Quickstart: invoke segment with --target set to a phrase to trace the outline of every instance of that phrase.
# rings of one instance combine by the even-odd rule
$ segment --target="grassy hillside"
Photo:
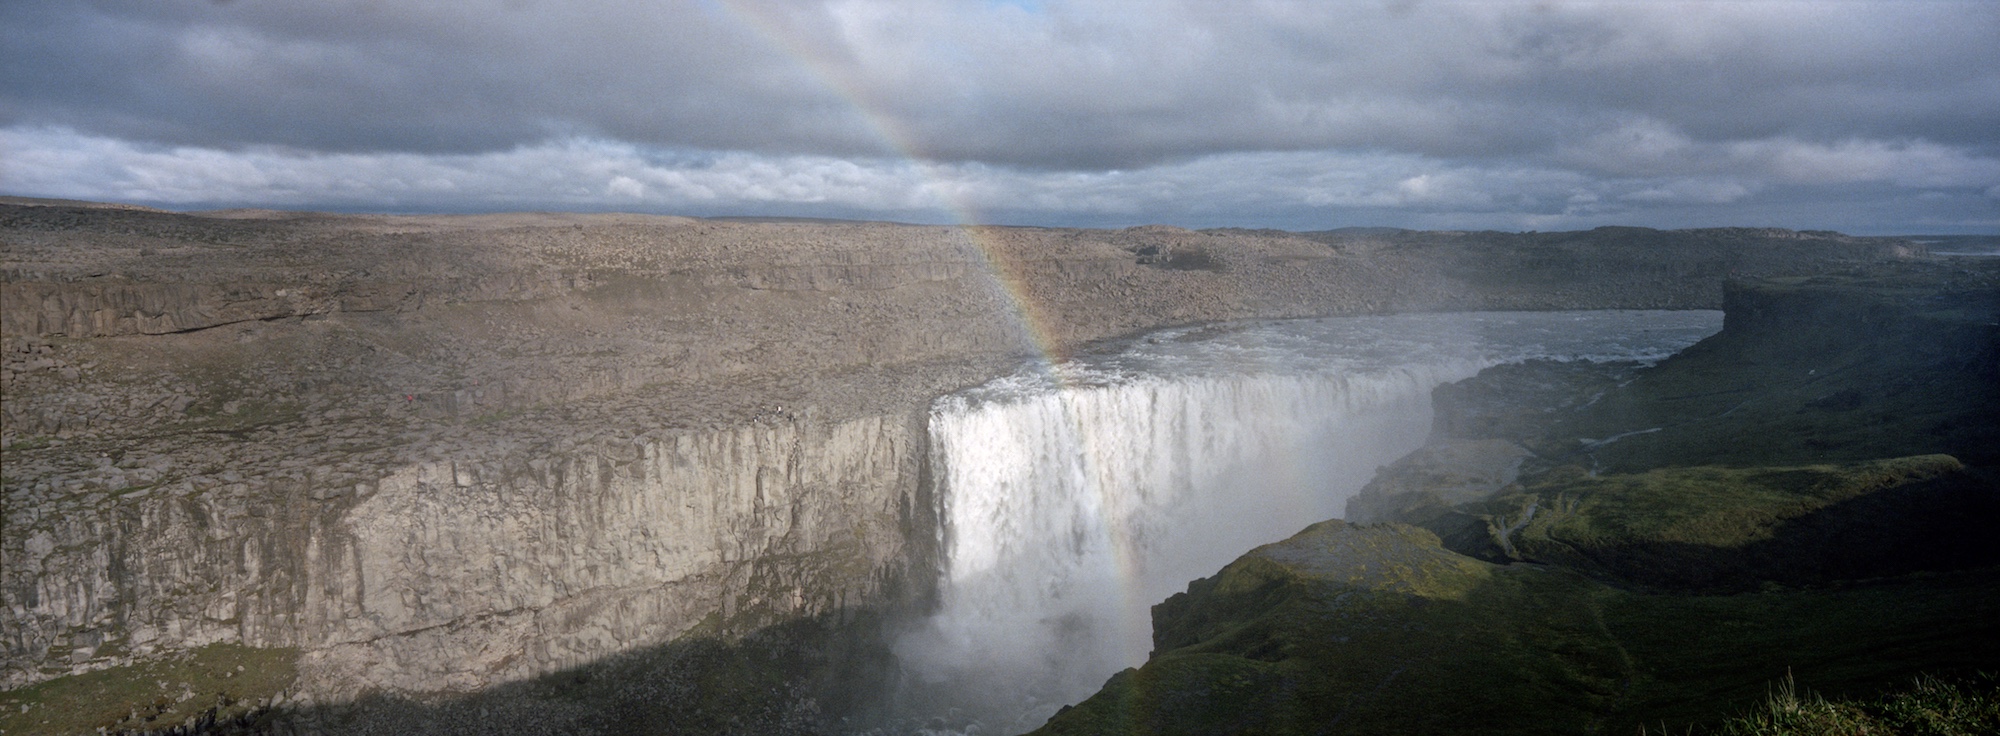
[[[1993,686],[1973,673],[2000,668],[2000,551],[1989,531],[2000,518],[2000,482],[1994,468],[2000,428],[2000,279],[1986,272],[1927,267],[1732,286],[1725,332],[1651,369],[1553,364],[1507,367],[1439,391],[1439,430],[1432,446],[1389,468],[1350,507],[1350,517],[1379,523],[1327,522],[1251,553],[1154,608],[1156,652],[1144,666],[1115,675],[1098,695],[1059,714],[1037,733],[1631,733],[1635,732],[1832,733],[1867,722],[1886,733],[1974,733],[1992,722]],[[1908,684],[1925,673],[1972,677],[1960,685]]]

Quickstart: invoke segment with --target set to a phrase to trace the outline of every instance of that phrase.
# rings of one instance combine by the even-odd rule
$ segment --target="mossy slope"
[[[1919,673],[1993,669],[2000,661],[2000,552],[1989,531],[2000,518],[2000,456],[2000,283],[1991,272],[1944,273],[1925,265],[1892,272],[1732,286],[1725,332],[1649,370],[1552,364],[1500,369],[1439,392],[1440,416],[1432,448],[1389,469],[1350,509],[1381,524],[1322,523],[1283,543],[1262,547],[1155,608],[1156,649],[1148,664],[1113,677],[1099,694],[1057,715],[1039,733],[1620,733],[1712,723],[1764,700],[1770,683],[1787,676],[1828,695],[1864,697]]]
[[[1987,471],[1967,467],[1949,455],[1928,455],[1837,465],[1735,468],[1712,466],[1662,468],[1640,473],[1590,476],[1575,468],[1549,473],[1486,500],[1464,504],[1425,522],[1458,551],[1496,561],[1516,560],[1563,566],[1596,577],[1646,589],[1721,592],[1751,591],[1764,583],[1803,585],[1889,576],[1918,571],[1963,569],[2000,563],[2000,546],[1987,542],[1986,530],[2000,515],[2000,487]]]
[[[1698,723],[1756,702],[1770,680],[1789,672],[1827,692],[1865,692],[1919,669],[1970,668],[2000,660],[2000,577],[1991,569],[1900,578],[1821,589],[1781,589],[1734,595],[1658,594],[1619,589],[1558,567],[1487,564],[1448,552],[1424,531],[1396,524],[1357,526],[1328,521],[1278,545],[1263,547],[1155,608],[1157,652],[1144,667],[1115,675],[1099,694],[1057,715],[1038,734],[1165,733],[1355,733],[1359,734],[1628,732],[1642,723]],[[1314,546],[1331,554],[1317,559],[1296,554]]]
[[[0,734],[91,734],[128,731],[145,732],[195,724],[225,723],[259,716],[290,687],[295,677],[296,650],[255,648],[224,644],[215,644],[161,659],[58,678],[0,694]]]
[[[1725,329],[1570,415],[1562,425],[1546,424],[1524,442],[1550,463],[1575,463],[1605,472],[1631,472],[1682,465],[1797,465],[1945,452],[1979,467],[2000,464],[2000,273],[1993,266],[1980,270],[1908,267],[1877,272],[1732,284],[1726,291]]]

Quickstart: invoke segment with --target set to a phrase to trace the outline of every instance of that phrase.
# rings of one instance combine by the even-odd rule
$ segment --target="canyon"
[[[1437,388],[1429,442],[1380,470],[1337,517],[1249,551],[1151,608],[1152,651],[1144,665],[1119,671],[1092,697],[1059,713],[1035,733],[1579,733],[1664,732],[1979,733],[2000,725],[1990,706],[1925,706],[1924,716],[1829,724],[1832,699],[1857,714],[1911,681],[1949,682],[1965,703],[1992,702],[2000,601],[2000,553],[1989,532],[2000,511],[2000,263],[1988,260],[1892,264],[1837,273],[1731,282],[1722,330],[1658,363],[1519,360]]]
[[[808,730],[838,728],[843,718],[894,719],[896,705],[850,681],[896,677],[886,632],[938,606],[950,529],[936,479],[929,411],[939,397],[1167,328],[1290,318],[1479,310],[1720,309],[1726,281],[1927,260],[1920,243],[1765,229],[1669,231],[1614,227],[1576,233],[1287,232],[1139,227],[1119,231],[812,222],[738,222],[621,214],[358,215],[241,211],[190,214],[65,202],[0,202],[0,314],[5,520],[0,542],[0,702],[24,725],[65,686],[96,682],[125,698],[98,727],[139,730],[177,725],[212,707],[221,716],[293,713],[361,731],[416,723],[533,726],[573,708],[602,711],[593,689],[625,693],[637,672],[686,676],[629,697],[696,700],[702,687],[784,690],[717,709]],[[257,687],[112,688],[119,677],[149,685],[162,661],[240,672]],[[758,655],[785,667],[750,667]]]

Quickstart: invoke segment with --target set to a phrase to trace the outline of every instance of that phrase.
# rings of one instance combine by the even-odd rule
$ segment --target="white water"
[[[1720,328],[1720,312],[1570,312],[1411,315],[1275,322],[1171,330],[1150,336],[1115,352],[1029,371],[936,401],[930,415],[933,472],[945,525],[946,567],[939,610],[925,626],[903,637],[896,648],[911,678],[916,707],[953,728],[1012,734],[1037,727],[1061,705],[1089,696],[1115,671],[1142,663],[1151,647],[1150,607],[1258,545],[1282,539],[1311,523],[1340,515],[1347,499],[1382,466],[1421,445],[1430,429],[1430,389],[1496,364],[1538,357],[1657,360]]]

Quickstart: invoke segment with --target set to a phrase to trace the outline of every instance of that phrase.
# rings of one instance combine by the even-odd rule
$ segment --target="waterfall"
[[[930,459],[943,526],[946,561],[936,614],[896,644],[908,677],[905,704],[946,728],[1015,734],[1041,725],[1058,707],[1091,695],[1116,671],[1142,663],[1151,648],[1150,607],[1258,545],[1282,539],[1317,521],[1335,517],[1379,467],[1422,445],[1430,429],[1430,390],[1497,363],[1548,354],[1549,335],[1604,329],[1607,337],[1560,347],[1567,355],[1656,359],[1714,330],[1714,313],[1638,342],[1630,319],[1577,325],[1557,316],[1423,316],[1310,321],[1251,336],[1172,334],[1095,363],[1060,366],[1040,376],[1018,376],[937,400],[929,413]],[[1407,344],[1387,345],[1389,335],[1408,336]]]
[[[1379,467],[1421,445],[1430,428],[1429,389],[1476,372],[1477,364],[1418,365],[1371,375],[1246,375],[1187,380],[1152,380],[982,402],[954,396],[939,402],[931,413],[932,460],[946,519],[947,570],[938,615],[902,649],[920,676],[987,683],[965,706],[989,718],[1013,714],[1025,722],[995,725],[1032,729],[1062,704],[1088,696],[1112,673],[1143,661],[1150,648],[1150,606],[1258,545],[1288,536],[1310,523],[1339,515],[1346,501]]]

